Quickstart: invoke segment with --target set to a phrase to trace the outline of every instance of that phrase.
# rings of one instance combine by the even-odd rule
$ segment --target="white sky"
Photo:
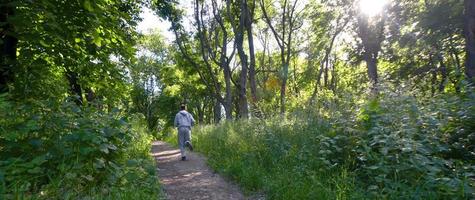
[[[138,24],[137,30],[142,33],[146,34],[155,29],[159,29],[169,44],[174,41],[175,37],[172,31],[169,31],[171,24],[170,22],[161,19],[153,13],[150,9],[146,7],[142,7],[142,11],[140,16],[143,20]],[[190,31],[193,27],[192,23],[194,10],[193,7],[193,2],[189,0],[178,0],[179,7],[185,11],[185,15],[182,22],[184,27],[186,31]]]
[[[150,33],[151,31],[156,29],[160,30],[163,35],[168,42],[172,42],[174,40],[174,36],[172,32],[169,29],[171,25],[169,22],[161,19],[152,12],[149,8],[143,7],[140,16],[143,20],[139,23],[136,30],[144,34]]]
[[[150,33],[153,29],[154,30],[158,29],[162,34],[166,40],[167,44],[171,44],[175,38],[173,33],[169,29],[171,26],[170,22],[161,19],[157,16],[149,8],[143,7],[140,16],[143,20],[139,23],[136,30],[144,34]],[[192,22],[194,20],[193,15],[194,11],[192,2],[188,0],[179,0],[179,5],[185,12],[185,16],[183,20],[183,25],[187,31],[192,31],[193,27]],[[261,51],[264,49],[263,46],[264,45],[257,37],[257,33],[254,33],[254,44],[257,51]],[[271,49],[277,49],[277,44],[272,34],[268,40]],[[303,10],[308,0],[299,0],[297,11]],[[305,38],[299,38],[304,40],[299,44],[303,46],[306,42]],[[303,29],[309,26],[308,22],[305,22]],[[229,49],[229,52],[231,52],[232,44],[228,45]]]

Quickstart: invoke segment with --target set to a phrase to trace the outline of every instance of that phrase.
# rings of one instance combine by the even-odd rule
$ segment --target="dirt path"
[[[158,171],[161,184],[168,200],[190,200],[211,199],[220,200],[218,199],[237,200],[246,199],[237,186],[227,182],[220,176],[212,171],[206,164],[206,159],[201,155],[194,153],[187,153],[187,161],[180,161],[180,154],[179,150],[164,142],[157,141],[153,143],[152,149],[152,153],[158,164]]]

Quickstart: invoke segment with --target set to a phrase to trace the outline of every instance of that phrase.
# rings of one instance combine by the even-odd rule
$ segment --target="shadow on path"
[[[165,142],[157,141],[153,142],[152,151],[152,155],[158,163],[158,172],[161,184],[167,199],[174,200],[199,200],[203,199],[224,200],[237,200],[246,199],[237,186],[227,182],[220,176],[212,171],[206,164],[206,159],[201,155],[191,152],[187,152],[187,161],[181,161],[180,151]]]

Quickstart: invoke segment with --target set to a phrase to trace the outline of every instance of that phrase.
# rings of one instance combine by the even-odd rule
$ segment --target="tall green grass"
[[[304,126],[294,126],[295,121],[284,121],[276,119],[269,121],[241,122],[226,123],[219,126],[207,126],[194,129],[194,146],[209,157],[208,162],[213,169],[230,177],[242,186],[247,193],[262,191],[271,199],[346,199],[360,195],[355,190],[355,177],[348,170],[346,166],[336,166],[331,170],[326,170],[324,165],[314,152],[319,152],[318,146],[313,144],[318,140],[317,136],[325,131],[325,127],[319,127],[319,131],[315,132]]]
[[[463,140],[465,146],[461,148],[456,135],[468,135],[473,132],[474,116],[473,95],[465,98],[451,97],[442,97],[426,102],[417,100],[411,96],[391,93],[381,95],[381,99],[371,99],[357,103],[341,102],[333,106],[331,102],[324,107],[302,110],[296,115],[283,119],[279,117],[271,119],[227,122],[222,124],[197,127],[193,131],[193,141],[196,149],[208,156],[208,162],[212,168],[237,182],[247,193],[264,192],[269,199],[470,199],[475,197],[474,186],[475,164],[469,154],[473,154],[473,140]]]

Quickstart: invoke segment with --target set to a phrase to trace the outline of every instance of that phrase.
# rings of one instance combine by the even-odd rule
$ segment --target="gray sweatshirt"
[[[182,110],[176,114],[174,122],[174,126],[179,128],[180,127],[190,127],[194,125],[195,121],[191,114],[189,113],[185,110]]]

